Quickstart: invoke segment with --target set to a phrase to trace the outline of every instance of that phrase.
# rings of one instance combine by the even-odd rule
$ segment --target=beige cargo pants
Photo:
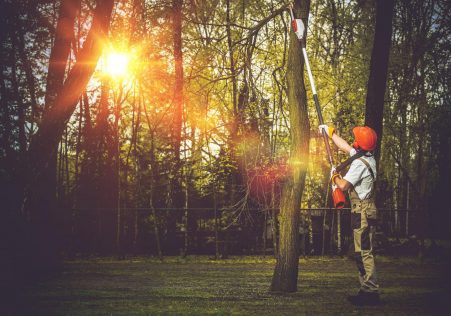
[[[377,211],[373,198],[365,200],[360,200],[356,192],[352,189],[350,190],[351,208],[351,224],[353,232],[355,253],[355,258],[359,272],[360,291],[365,292],[373,292],[377,293],[379,289],[377,282],[372,243],[376,225]]]

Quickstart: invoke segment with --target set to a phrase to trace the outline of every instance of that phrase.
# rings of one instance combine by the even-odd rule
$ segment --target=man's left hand
[[[336,177],[342,178],[341,177],[341,175],[337,172],[335,167],[333,167],[331,168],[330,177],[331,181],[334,186],[335,184],[335,182],[334,181]]]

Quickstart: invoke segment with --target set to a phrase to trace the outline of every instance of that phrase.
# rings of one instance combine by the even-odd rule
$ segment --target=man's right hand
[[[319,131],[321,135],[323,130],[324,130],[328,136],[329,138],[333,138],[332,137],[335,132],[335,128],[331,127],[327,126],[329,125],[321,124],[323,125],[319,125]]]

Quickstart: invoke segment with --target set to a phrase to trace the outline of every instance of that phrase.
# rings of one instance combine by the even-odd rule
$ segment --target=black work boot
[[[349,301],[354,305],[360,306],[367,305],[379,305],[380,301],[379,294],[374,292],[368,292],[358,291],[360,292],[356,295],[352,295],[347,297],[348,301]]]

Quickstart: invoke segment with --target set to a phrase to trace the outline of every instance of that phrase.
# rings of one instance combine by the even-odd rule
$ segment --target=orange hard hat
[[[354,127],[352,131],[354,135],[355,140],[353,144],[353,147],[357,149],[361,148],[362,149],[366,151],[372,151],[376,148],[377,144],[377,135],[375,131],[371,128],[366,126],[357,126],[359,127]]]

